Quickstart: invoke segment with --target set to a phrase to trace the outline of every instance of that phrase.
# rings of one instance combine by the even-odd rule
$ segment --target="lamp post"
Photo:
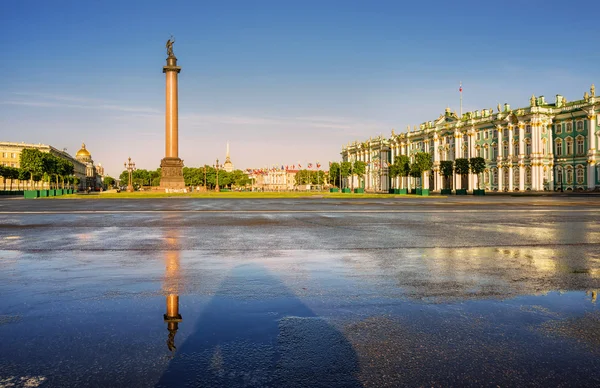
[[[128,181],[127,192],[133,192],[134,190],[132,184],[132,172],[136,169],[135,167],[135,163],[131,161],[131,157],[129,157],[127,162],[124,163],[125,168],[128,172]]]
[[[216,160],[216,164],[213,166],[216,170],[216,181],[215,192],[220,192],[219,182],[218,177],[219,179],[219,166],[220,168],[218,157]]]

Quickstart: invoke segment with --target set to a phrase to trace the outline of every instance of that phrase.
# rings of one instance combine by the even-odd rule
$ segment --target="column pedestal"
[[[179,158],[166,157],[161,160],[160,168],[161,166],[161,176],[160,187],[163,189],[185,189],[185,186],[183,174],[183,161]]]

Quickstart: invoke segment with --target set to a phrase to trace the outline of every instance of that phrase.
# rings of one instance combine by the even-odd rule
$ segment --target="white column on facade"
[[[593,111],[588,116],[588,142],[589,146],[588,153],[587,178],[587,186],[589,190],[595,189],[596,177],[595,170],[596,172],[596,136],[595,132],[596,126],[596,116]]]
[[[454,160],[460,158],[460,151],[461,141],[460,136],[459,134],[455,132],[454,137]],[[462,185],[461,187],[462,182],[462,178],[459,174],[454,174],[454,188],[457,189],[462,189]]]
[[[525,174],[524,165],[524,155],[525,151],[524,144],[524,124],[519,122],[518,126],[518,130],[519,140],[518,138],[519,148],[518,162],[519,168],[519,190],[524,192],[524,178]]]
[[[501,164],[498,164],[497,169],[498,167],[498,181],[497,183],[499,192],[503,191],[504,186],[503,185],[504,176],[503,171],[504,173],[503,168]]]
[[[537,133],[536,140],[537,146],[537,150],[536,154],[537,164],[536,168],[537,172],[537,190],[543,191],[544,187],[544,176],[543,163],[544,147],[544,143],[542,137],[543,130],[546,124],[543,122],[538,123],[536,131]]]
[[[508,139],[507,138],[508,148],[508,155],[502,155],[507,158],[509,163],[508,167],[509,175],[508,189],[510,192],[514,191],[514,186],[513,165],[512,161],[513,157],[513,146],[512,142],[513,138],[513,128],[510,124],[507,129]]]
[[[530,158],[531,180],[531,188],[533,192],[539,190],[538,185],[538,171],[537,167],[538,163],[538,127],[538,122],[531,120],[531,151]]]
[[[467,132],[467,157],[468,159],[474,157],[471,153],[472,138],[471,134]],[[469,173],[468,188],[472,190],[476,188],[475,183],[476,175],[470,172]],[[461,152],[463,152],[464,145],[461,145]],[[464,137],[460,138],[464,140]]]
[[[439,143],[439,135],[436,133],[434,133],[433,138],[433,145],[434,145],[433,149],[434,175],[434,185],[433,190],[441,190],[440,183],[439,185],[440,179],[440,166]]]

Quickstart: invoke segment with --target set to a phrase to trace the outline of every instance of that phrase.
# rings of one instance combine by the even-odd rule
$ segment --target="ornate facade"
[[[64,150],[60,150],[49,145],[41,144],[16,143],[10,142],[0,142],[0,164],[7,166],[19,168],[20,166],[20,155],[23,149],[30,148],[39,150],[43,152],[49,153],[72,162],[74,166],[74,176],[80,179],[80,182],[86,182],[87,165],[77,158],[74,158]],[[26,188],[29,188],[30,182],[24,182]],[[80,183],[80,188],[84,188],[83,183]]]
[[[423,187],[438,191],[449,186],[456,189],[475,189],[479,183],[481,188],[495,191],[594,190],[600,187],[600,171],[598,145],[600,141],[600,99],[593,84],[589,92],[584,93],[583,99],[568,103],[563,95],[556,95],[553,102],[547,102],[544,96],[532,96],[528,107],[513,109],[508,104],[498,105],[496,111],[490,108],[466,113],[460,117],[448,109],[435,120],[425,122],[404,133],[396,134],[393,130],[390,138],[380,137],[363,142],[354,142],[342,148],[342,161],[362,160],[368,164],[364,179],[365,190],[387,191],[390,186],[401,187],[401,177],[392,182],[388,174],[388,167],[398,155],[408,155],[412,162],[417,151],[431,153],[434,164],[433,170],[424,174]],[[463,177],[455,175],[448,182],[444,182],[439,170],[441,161],[481,156],[486,160],[487,168],[479,178],[473,174]],[[355,188],[359,182],[355,176]]]
[[[102,177],[100,172],[94,164],[94,162],[90,153],[86,148],[85,143],[83,143],[81,148],[76,154],[76,160],[85,166],[85,175],[82,177],[80,177],[80,181],[79,188],[84,189],[88,188],[93,189],[100,188],[102,184]],[[103,171],[103,168],[100,169]]]

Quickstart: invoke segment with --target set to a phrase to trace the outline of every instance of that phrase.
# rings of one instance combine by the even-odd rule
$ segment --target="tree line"
[[[433,167],[433,163],[431,155],[425,152],[419,152],[415,154],[414,160],[412,164],[408,155],[399,155],[394,158],[394,162],[388,165],[388,174],[390,178],[402,177],[405,178],[409,177],[421,178],[424,172],[431,170]],[[484,158],[480,157],[469,158],[459,158],[454,161],[440,161],[440,174],[446,178],[449,178],[455,173],[462,176],[470,172],[479,176],[486,169],[486,163]],[[366,170],[366,162],[358,161],[352,162],[346,161],[339,163],[336,162],[330,163],[329,176],[329,183],[335,186],[341,187],[341,179],[357,176],[362,180]]]
[[[209,189],[215,188],[217,181],[217,169],[211,166],[206,165],[201,167],[183,167],[183,174],[185,185],[194,187],[201,186],[205,186]],[[243,187],[252,183],[250,179],[242,170],[236,170],[229,172],[219,168],[218,173],[218,183],[220,187]],[[132,172],[132,185],[137,188],[144,186],[160,186],[161,168],[154,170],[137,169]],[[129,172],[125,169],[119,176],[120,185],[125,187],[128,183],[129,177]],[[110,182],[114,181],[113,178],[108,177]],[[106,176],[104,183],[108,185]]]
[[[0,174],[4,181],[4,190],[6,190],[6,181],[10,179],[10,186],[9,190],[12,190],[13,182],[17,180],[17,188],[18,190],[21,182],[30,181],[30,187],[35,188],[34,183],[36,184],[41,181],[48,183],[51,189],[54,183],[54,188],[59,188],[59,183],[62,183],[62,189],[66,184],[75,186],[79,184],[79,178],[73,176],[74,172],[74,166],[72,162],[49,153],[43,152],[37,149],[30,149],[24,148],[20,155],[20,167],[0,166]]]

